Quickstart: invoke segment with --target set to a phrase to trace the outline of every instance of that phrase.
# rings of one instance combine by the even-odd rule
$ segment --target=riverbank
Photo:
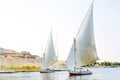
[[[8,70],[15,70],[17,72],[36,72],[40,71],[40,66],[2,66],[1,69]]]
[[[35,65],[31,66],[28,65],[24,66],[1,66],[1,69],[10,70],[15,70],[17,72],[39,72],[41,68],[40,66],[33,66]],[[59,61],[57,62],[53,65],[49,67],[54,68],[56,69],[54,70],[62,70],[66,68],[65,66],[65,62],[63,61]]]

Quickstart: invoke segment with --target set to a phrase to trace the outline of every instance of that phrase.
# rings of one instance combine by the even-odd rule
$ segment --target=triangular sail
[[[47,68],[53,64],[57,61],[57,57],[55,53],[55,50],[52,37],[52,29],[50,33],[50,34],[46,48],[45,52],[43,56],[41,68],[42,66],[42,69],[46,69]]]
[[[67,68],[71,70],[74,70],[75,64],[74,49],[74,46],[73,43],[69,53],[66,63]]]
[[[89,9],[82,23],[77,35],[75,39],[76,39],[76,53],[75,53],[74,52],[74,47],[73,45],[75,44],[73,44],[68,57],[66,62],[68,69],[73,69],[75,64],[74,65],[74,61],[76,60],[76,65],[78,66],[82,66],[94,61],[96,61],[98,58],[96,50],[95,42],[94,38],[93,23],[93,2]],[[74,60],[74,56],[73,55],[75,54],[77,54],[76,55],[75,59]]]

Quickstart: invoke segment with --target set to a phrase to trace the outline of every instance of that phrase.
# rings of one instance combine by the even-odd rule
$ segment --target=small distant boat
[[[93,3],[92,3],[84,19],[80,28],[76,37],[75,37],[70,51],[66,62],[67,67],[69,70],[69,74],[72,75],[88,75],[93,73],[89,70],[83,70],[82,67],[83,66],[95,61],[98,60],[98,56],[96,50],[95,42],[94,38],[93,25]],[[79,70],[77,69],[78,67],[79,69]]]
[[[71,76],[78,75],[89,75],[93,73],[90,71],[78,71],[74,72],[76,71],[72,71],[69,73]]]
[[[42,70],[41,68],[40,73],[50,73],[55,72],[55,70],[48,68],[51,66],[56,62],[57,62],[57,56],[56,55],[54,46],[52,36],[52,31],[51,29],[50,35],[48,41],[48,43],[46,47],[45,54],[44,52],[41,66]]]
[[[55,70],[49,69],[43,69],[45,70],[40,70],[40,73],[51,73],[55,72]]]
[[[14,70],[0,70],[0,74],[3,73],[16,73],[16,71]]]
[[[3,73],[15,73],[17,71],[13,70],[6,70],[2,68],[3,64],[2,55],[2,48],[0,48],[0,74]]]

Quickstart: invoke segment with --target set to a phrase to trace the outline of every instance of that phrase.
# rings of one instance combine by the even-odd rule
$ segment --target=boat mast
[[[57,61],[58,59],[59,54],[58,47],[59,47],[58,40],[58,33],[57,35]]]
[[[76,39],[74,37],[74,63],[75,61],[74,65],[75,63],[74,67],[74,71],[76,71]]]

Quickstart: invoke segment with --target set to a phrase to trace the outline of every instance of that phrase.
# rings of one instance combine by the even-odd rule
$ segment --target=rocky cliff
[[[19,52],[12,50],[8,49],[0,48],[0,52],[1,58],[0,56],[0,61],[3,66],[39,66],[41,61],[41,58],[40,57],[36,55],[32,55],[32,54],[26,51]]]
[[[1,64],[0,65],[7,66],[40,66],[41,61],[41,57],[40,57],[37,55],[33,55],[30,53],[26,51],[19,52],[12,50],[8,49],[0,48],[0,62]],[[49,67],[59,69],[64,69],[65,67],[65,62],[63,61],[58,61],[53,65]]]

